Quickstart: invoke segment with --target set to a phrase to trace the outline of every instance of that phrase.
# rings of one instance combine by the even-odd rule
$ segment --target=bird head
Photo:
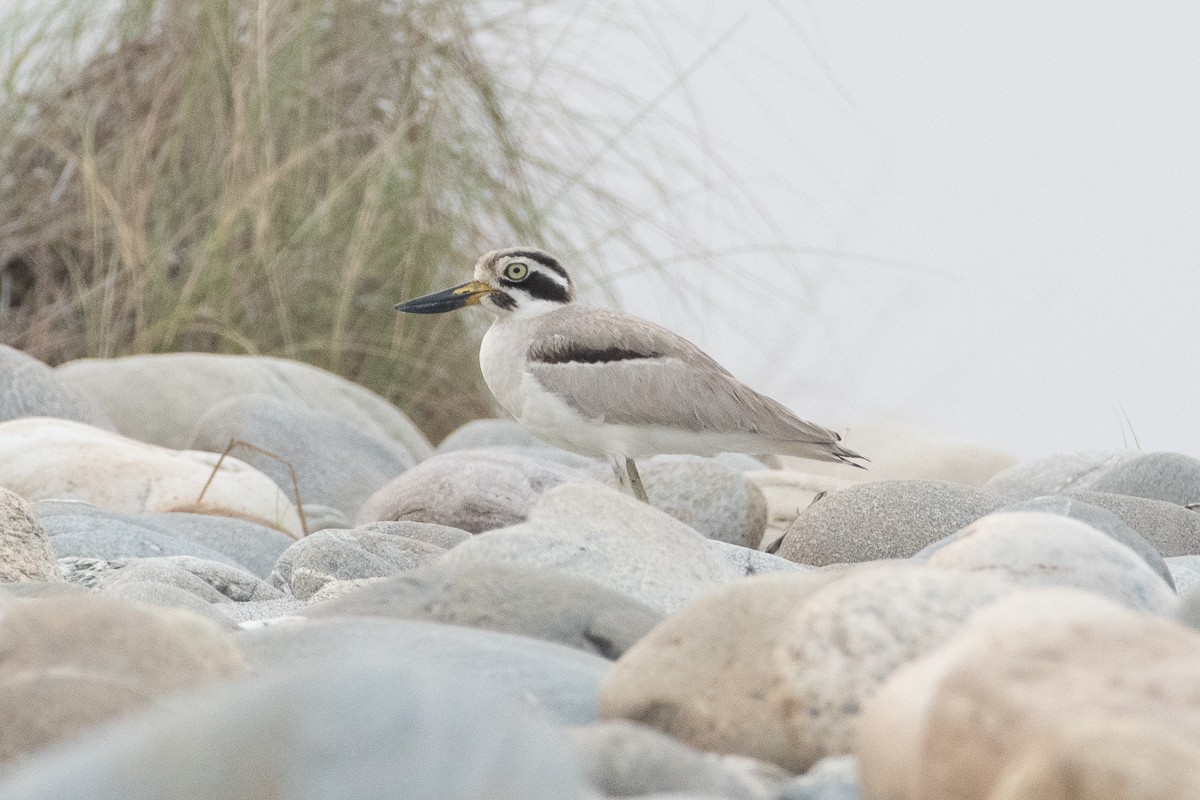
[[[394,307],[399,311],[410,313],[442,313],[477,304],[498,316],[513,314],[536,315],[572,302],[574,294],[571,278],[559,261],[545,251],[529,247],[514,247],[488,252],[480,258],[474,267],[474,280],[457,286],[400,303]]]

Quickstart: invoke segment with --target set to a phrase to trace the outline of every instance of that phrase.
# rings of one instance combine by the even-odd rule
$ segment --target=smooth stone
[[[345,616],[383,616],[444,623],[520,635],[564,645],[615,660],[662,619],[662,615],[642,603],[593,582],[551,569],[513,564],[469,564],[458,567],[435,563],[365,586],[319,606],[311,606],[306,615],[314,617]]]
[[[203,546],[195,542],[122,520],[89,515],[69,516],[64,515],[50,518],[43,523],[50,535],[50,542],[61,563],[64,558],[79,561],[122,561],[130,559],[181,556],[188,556],[237,567],[242,566],[225,554]]]
[[[357,513],[363,502],[385,483],[415,464],[417,458],[394,440],[371,436],[341,417],[325,412],[313,410],[300,403],[283,401],[268,395],[240,395],[217,402],[198,421],[189,449],[223,452],[236,440],[252,446],[234,445],[230,452],[272,478],[281,489],[297,503],[329,505],[351,516]],[[293,496],[298,486],[299,498]]]
[[[353,515],[349,515],[336,508],[320,504],[310,503],[303,507],[308,528],[308,534],[332,528],[341,529],[348,529],[354,527]]]
[[[252,798],[286,798],[290,800],[478,800],[586,800],[586,790],[561,732],[476,680],[429,664],[403,664],[403,656],[364,661],[356,654],[183,697],[159,710],[122,721],[38,758],[0,784],[0,795],[9,800],[123,800],[161,798],[176,800],[248,800]]]
[[[391,534],[356,529],[344,530],[329,529],[317,532],[296,542],[281,555],[270,577],[273,586],[286,590],[298,599],[307,599],[330,581],[390,576],[434,561],[447,551],[435,545]]]
[[[406,663],[425,664],[428,670],[466,674],[483,684],[494,685],[522,703],[541,710],[557,721],[573,724],[595,722],[597,690],[611,664],[607,660],[563,646],[497,632],[409,620],[366,617],[337,617],[282,624],[239,632],[238,639],[252,670],[258,673],[277,672],[340,654],[353,653],[356,660],[380,657],[402,657]]]
[[[979,575],[1001,575],[1014,584],[1029,588],[1061,586],[1090,591],[1137,610],[1159,613],[1171,611],[1178,601],[1173,588],[1130,548],[1080,520],[1052,513],[1015,511],[990,514],[969,525],[951,542],[932,553],[926,561],[932,567]]]
[[[1194,689],[1200,674],[1200,634],[1162,617],[1135,612],[1099,596],[1071,589],[1023,590],[978,612],[954,640],[936,652],[895,672],[864,710],[857,743],[863,797],[901,800],[1048,797],[1040,792],[1017,795],[997,792],[1010,780],[1012,771],[1028,771],[1028,755],[1039,752],[1061,765],[1075,763],[1090,748],[1058,750],[1053,741],[1073,738],[1082,725],[1099,732],[1107,756],[1103,783],[1109,788],[1145,784],[1145,759],[1133,755],[1160,752],[1182,737],[1195,753],[1200,736],[1200,697]],[[1070,793],[1070,798],[1155,797],[1174,795],[1114,795],[1107,791]],[[1116,729],[1133,724],[1142,734],[1131,740]],[[1159,775],[1157,786],[1166,786],[1179,775]],[[1091,779],[1080,773],[1074,782],[1078,786]]]
[[[878,564],[752,577],[705,596],[662,622],[620,658],[600,691],[600,715],[606,719],[626,719],[652,726],[698,749],[754,757],[798,773],[826,756],[850,753],[859,709],[893,670],[948,641],[974,610],[1013,590],[1003,579],[961,575],[903,561]]]
[[[651,504],[711,539],[751,548],[757,548],[767,527],[768,515],[766,500],[760,489],[742,473],[711,459],[697,458],[686,459],[672,458],[668,460],[650,459],[639,460],[637,466]],[[603,482],[614,488],[619,488],[610,467],[603,472]]]
[[[0,769],[9,770],[29,759],[31,755],[54,744],[75,738],[90,729],[154,704],[154,694],[119,676],[99,674],[71,669],[42,669],[0,673]],[[0,796],[12,797],[1,789]]]
[[[1200,587],[1200,555],[1195,556],[1176,556],[1165,559],[1165,564],[1171,573],[1177,594],[1181,597],[1186,597],[1196,592]]]
[[[104,584],[97,594],[130,603],[163,608],[179,609],[200,615],[226,628],[236,627],[233,618],[223,612],[222,607],[203,600],[194,593],[170,584],[154,581],[138,581],[134,582]]]
[[[950,535],[977,519],[1007,504],[1007,498],[961,485],[927,480],[900,480],[856,485],[827,495],[802,511],[787,531],[776,554],[794,562],[816,566],[910,557],[929,544]]]
[[[632,497],[595,482],[562,484],[544,494],[530,512],[528,521],[508,528],[487,532],[453,548],[442,557],[442,563],[458,567],[482,563],[504,563],[551,567],[601,584],[664,613],[672,613],[705,593],[743,577],[742,571],[710,547],[713,543],[686,525]]]
[[[585,456],[553,446],[534,436],[513,419],[478,419],[467,422],[451,433],[437,446],[435,452],[439,454],[465,450],[484,449],[558,463],[574,469],[589,470],[599,462]]]
[[[96,596],[65,596],[22,601],[0,617],[0,672],[65,669],[115,676],[151,693],[164,694],[236,677],[242,673],[242,656],[232,638],[211,621],[188,611],[141,606]]]
[[[889,421],[840,427],[844,444],[871,459],[866,471],[838,463],[815,461],[785,456],[780,459],[785,469],[836,478],[843,484],[848,483],[899,480],[927,480],[948,482],[975,487],[980,487],[995,474],[1011,466],[1014,460],[1010,455],[978,444],[956,440],[913,426]]]
[[[1141,497],[1173,503],[1178,505],[1200,507],[1200,460],[1182,454],[1169,452],[1138,453],[1112,467],[1090,487],[1092,491]]]
[[[329,581],[316,592],[303,601],[306,607],[304,614],[309,616],[309,609],[314,609],[328,602],[356,592],[362,588],[380,583],[390,579],[385,577],[373,577],[369,578],[339,580]]]
[[[245,518],[296,534],[300,529],[299,519],[290,503],[271,479],[238,459],[225,458],[216,470],[218,455],[193,451],[178,451],[155,446],[77,422],[48,418],[27,418],[0,423],[0,484],[29,500],[68,499],[83,500],[109,510],[134,514],[161,511],[189,511]]]
[[[360,530],[399,536],[435,545],[442,548],[448,549],[471,539],[473,535],[460,529],[438,524],[404,520],[367,523],[356,527],[355,530]]]
[[[241,519],[201,514],[179,513],[154,513],[146,515],[143,519],[173,536],[195,542],[225,555],[249,572],[261,578],[268,577],[279,555],[295,541],[292,537],[272,528]]]
[[[409,520],[440,524],[476,533],[500,528],[523,521],[538,498],[549,489],[565,482],[586,479],[581,473],[556,463],[484,449],[440,453],[389,481],[364,503],[357,517],[358,524],[390,520]]]
[[[1169,502],[1126,495],[1097,492],[1081,492],[1071,495],[1077,499],[1110,511],[1145,538],[1165,557],[1189,555],[1200,555],[1200,513],[1188,510]]]
[[[782,538],[799,514],[816,500],[826,494],[845,488],[846,483],[833,477],[816,475],[790,470],[763,469],[747,473],[747,477],[756,484],[766,499],[768,510],[768,525],[757,548],[764,550],[773,545],[777,547]]]
[[[27,417],[51,417],[71,420],[104,428],[111,428],[112,424],[102,410],[84,394],[64,385],[50,367],[37,359],[8,345],[0,344],[0,422]]]
[[[1031,499],[1039,496],[1090,490],[1099,479],[1112,468],[1136,454],[1131,451],[1089,451],[1067,454],[1056,454],[1018,463],[998,473],[984,485],[984,489],[1018,499]]]
[[[716,555],[726,561],[744,577],[777,572],[796,572],[810,570],[810,566],[796,563],[772,554],[720,541],[710,540],[708,549]]]
[[[777,767],[739,756],[723,756],[700,752],[656,730],[624,721],[598,723],[570,730],[570,738],[585,777],[594,790],[606,797],[630,797],[661,793],[693,793],[737,800],[768,800],[789,776]]]
[[[27,581],[56,582],[61,580],[57,567],[56,556],[45,530],[35,517],[29,504],[15,493],[0,486],[0,583]]]
[[[824,758],[805,774],[795,778],[784,785],[774,800],[860,800],[857,759],[853,756],[836,756]]]
[[[187,556],[128,560],[123,567],[105,576],[102,581],[104,586],[143,581],[165,583],[190,592],[207,602],[223,603],[278,599],[284,597],[281,592],[245,570],[225,564]]]
[[[1173,578],[1157,548],[1144,537],[1107,509],[1091,504],[1071,495],[1049,495],[1018,502],[1001,508],[1000,512],[1018,511],[1041,512],[1060,514],[1083,522],[1105,533],[1118,542],[1134,550],[1148,565],[1174,588]],[[922,552],[927,554],[940,545],[936,543]],[[954,536],[942,541],[950,542]]]
[[[146,442],[176,449],[186,448],[201,417],[216,404],[236,395],[263,394],[337,416],[369,434],[396,441],[418,459],[427,458],[433,450],[425,437],[401,410],[368,389],[312,365],[277,357],[196,353],[144,354],[115,359],[80,359],[54,368],[61,383],[96,399],[121,433]]]

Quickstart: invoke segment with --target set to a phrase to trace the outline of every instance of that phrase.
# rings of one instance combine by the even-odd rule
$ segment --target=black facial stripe
[[[578,363],[589,364],[596,364],[620,361],[648,359],[656,358],[657,354],[647,353],[616,347],[594,348],[564,340],[559,339],[549,345],[531,351],[529,355],[530,359],[539,363],[552,364]]]
[[[508,258],[524,258],[535,262],[556,273],[569,282],[569,277],[567,272],[557,260],[548,254],[540,251],[533,251],[518,250],[514,251],[506,251],[503,255]]]
[[[516,282],[501,278],[500,282],[507,286],[518,287],[536,299],[560,303],[568,303],[572,299],[570,289],[551,277],[536,271],[531,271],[524,280]]]
[[[488,295],[488,299],[496,305],[505,310],[510,311],[516,308],[517,304],[516,300],[509,294],[499,291],[493,291]]]

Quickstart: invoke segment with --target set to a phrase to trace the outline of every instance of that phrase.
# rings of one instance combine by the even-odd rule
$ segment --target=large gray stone
[[[419,459],[429,457],[433,448],[402,411],[369,390],[312,365],[276,357],[196,353],[144,354],[114,359],[81,359],[58,366],[54,371],[61,383],[94,399],[104,409],[120,432],[146,442],[177,449],[186,447],[200,418],[212,407],[227,398],[245,394],[265,394],[340,417],[368,433],[396,441]]]
[[[409,663],[426,663],[440,671],[461,674],[505,692],[521,702],[540,709],[564,723],[583,724],[595,721],[598,686],[610,667],[608,660],[563,646],[502,633],[419,621],[366,617],[340,617],[285,623],[243,631],[237,636],[252,669],[259,673],[276,672],[335,656],[353,660],[367,660],[377,657],[402,658]]]
[[[463,450],[482,449],[557,463],[576,469],[588,471],[600,462],[585,456],[553,446],[534,436],[513,419],[477,419],[466,423],[447,436],[435,449],[438,454]]]
[[[927,563],[933,567],[983,575],[1002,575],[1015,584],[1030,588],[1068,587],[1081,589],[1101,595],[1136,610],[1157,613],[1170,611],[1178,602],[1172,587],[1130,548],[1084,522],[1063,515],[1041,512],[1014,511],[990,514],[975,521],[953,540],[930,555]]]
[[[984,484],[984,489],[1018,499],[1028,499],[1044,495],[1072,492],[1087,491],[1110,469],[1135,454],[1130,451],[1096,451],[1065,454],[1056,454],[1019,463],[999,472]]]
[[[65,514],[45,518],[42,523],[50,537],[50,543],[59,558],[85,558],[109,561],[136,558],[151,558],[167,556],[190,556],[236,567],[242,566],[231,557],[190,540],[165,533],[149,525],[140,524],[130,515],[96,515],[88,513],[79,515]]]
[[[358,589],[336,599],[311,608],[306,614],[313,617],[354,615],[394,617],[438,622],[510,633],[553,642],[612,659],[619,656],[662,619],[662,615],[643,604],[593,582],[548,568],[506,564],[470,564],[458,567],[434,563]]]
[[[709,547],[714,543],[667,514],[596,482],[564,484],[546,493],[533,508],[527,522],[479,535],[447,552],[442,563],[459,566],[493,562],[548,566],[599,583],[669,614],[705,593],[743,577],[743,570]]]
[[[639,460],[638,469],[651,504],[711,539],[752,548],[758,547],[768,523],[767,503],[762,491],[742,473],[712,458],[672,458]],[[610,468],[602,472],[605,483],[616,488],[616,479]]]
[[[64,385],[52,369],[37,359],[7,345],[0,344],[0,421],[29,417],[57,417],[111,429],[112,425],[101,408],[84,393]]]
[[[790,774],[775,766],[743,757],[702,753],[654,729],[623,721],[598,723],[573,729],[570,737],[587,780],[596,791],[607,797],[627,797],[648,795],[654,793],[693,793],[737,800],[765,800],[772,797]]]
[[[266,395],[239,395],[214,404],[199,420],[189,448],[222,453],[235,439],[254,447],[234,446],[230,453],[268,475],[290,496],[294,494],[293,473],[299,490],[299,499],[293,498],[296,503],[328,505],[352,516],[379,487],[416,463],[416,457],[394,440],[370,435],[341,417],[322,411],[315,411],[296,401],[285,401]],[[279,458],[274,458],[253,448],[259,448]]]
[[[799,563],[818,566],[912,556],[928,545],[950,535],[975,520],[1007,504],[1009,500],[1003,496],[956,484],[925,480],[896,480],[856,485],[827,495],[803,510],[788,529],[777,551],[777,555]]]
[[[30,507],[23,499],[14,493],[0,486],[0,583],[23,581],[61,581],[57,568],[56,556],[43,527],[34,516]]]
[[[357,529],[343,530],[330,529],[317,532],[296,542],[281,555],[271,575],[271,584],[288,591],[297,599],[307,599],[331,581],[390,576],[435,561],[446,551],[442,548],[425,542],[390,534]]]
[[[813,567],[787,560],[776,555],[745,547],[714,540],[710,540],[708,548],[710,552],[725,560],[744,577],[777,572],[793,572],[809,570]]]
[[[101,587],[97,594],[131,603],[155,607],[184,610],[205,617],[226,628],[232,628],[236,625],[234,618],[222,611],[223,605],[210,603],[200,598],[196,594],[173,585],[156,581],[132,581],[121,583],[107,584]]]
[[[1200,513],[1188,510],[1174,503],[1129,495],[1098,492],[1079,492],[1072,495],[1080,500],[1110,511],[1150,542],[1164,557],[1200,554]]]
[[[390,481],[364,503],[357,517],[358,524],[389,520],[408,520],[437,523],[476,533],[512,525],[525,519],[534,503],[545,491],[564,482],[585,479],[584,475],[560,464],[489,449],[477,449],[440,454],[425,461]]]
[[[479,800],[584,800],[585,788],[560,733],[482,683],[434,664],[408,663],[401,655],[364,663],[349,656],[183,698],[159,710],[94,733],[27,765],[0,785],[0,795],[9,800],[125,800],[159,798],[178,800],[347,800]]]
[[[1081,521],[1106,534],[1135,552],[1170,585],[1174,586],[1171,574],[1158,550],[1140,534],[1110,511],[1083,501],[1073,495],[1047,495],[1004,506],[995,513],[1018,512],[1036,512],[1057,514]],[[964,528],[951,536],[929,545],[913,557],[923,561],[938,550],[962,537],[968,528]]]
[[[1124,460],[1110,469],[1092,484],[1091,491],[1128,495],[1164,501],[1183,506],[1200,505],[1200,460],[1178,453],[1159,452],[1155,453],[1140,453]]]
[[[187,556],[126,560],[123,566],[105,575],[101,582],[103,586],[148,581],[168,584],[192,593],[207,602],[224,603],[278,599],[284,597],[281,592],[255,576],[237,567]]]
[[[448,549],[471,539],[471,534],[460,529],[438,524],[404,520],[367,523],[356,527],[357,530],[393,535],[424,542]]]

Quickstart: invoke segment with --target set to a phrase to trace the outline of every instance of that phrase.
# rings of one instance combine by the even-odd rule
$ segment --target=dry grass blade
[[[202,507],[202,501],[226,458],[235,447],[243,447],[273,459],[285,466],[290,473],[296,508],[300,519],[303,536],[307,537],[310,533],[296,474],[292,464],[286,459],[265,449],[241,439],[235,438],[230,440],[215,463],[209,476],[196,499],[195,504],[197,508]],[[284,530],[290,537],[291,534]]]

